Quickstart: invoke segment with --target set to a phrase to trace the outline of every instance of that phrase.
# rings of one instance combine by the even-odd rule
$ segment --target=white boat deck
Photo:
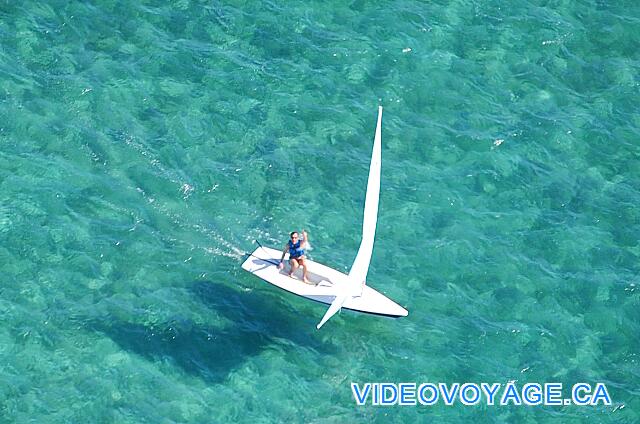
[[[283,252],[267,247],[260,247],[251,253],[242,265],[243,269],[270,283],[282,289],[300,296],[330,305],[339,293],[343,293],[347,290],[351,291],[356,288],[344,286],[354,282],[349,282],[347,275],[324,265],[307,259],[308,273],[310,283],[303,283],[302,278],[302,269],[298,268],[293,278],[288,276],[289,266],[287,259],[283,270],[279,270],[277,266]],[[365,313],[395,317],[408,316],[408,311],[393,301],[369,286],[365,284],[361,296],[351,297],[344,303],[343,308]]]

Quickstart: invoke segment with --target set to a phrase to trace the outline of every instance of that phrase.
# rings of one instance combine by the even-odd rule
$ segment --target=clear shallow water
[[[181,0],[177,2],[3,2],[0,6],[0,295],[1,415],[5,422],[315,422],[435,420],[441,422],[635,422],[639,421],[640,244],[640,120],[637,114],[640,10],[635,3],[574,2],[480,2],[224,3]],[[382,193],[376,247],[369,276],[371,284],[411,310],[408,319],[388,320],[342,313],[318,333],[314,328],[325,308],[274,290],[238,267],[256,239],[280,246],[292,228],[309,228],[314,242],[314,259],[347,270],[357,250],[370,147],[378,103],[384,104]],[[606,382],[615,404],[610,407],[521,408],[513,407],[356,408],[349,386],[350,381],[507,382]]]

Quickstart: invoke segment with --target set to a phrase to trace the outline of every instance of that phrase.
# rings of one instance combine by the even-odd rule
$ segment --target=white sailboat
[[[251,253],[242,265],[242,268],[277,287],[303,297],[330,305],[324,316],[317,326],[318,329],[337,312],[342,308],[364,313],[393,317],[408,316],[408,311],[404,308],[366,284],[366,279],[373,250],[377,220],[380,189],[381,161],[381,136],[382,106],[378,110],[378,116],[368,179],[365,203],[361,245],[348,275],[311,260],[306,260],[310,284],[289,277],[287,268],[281,271],[277,267],[283,251],[261,246]]]

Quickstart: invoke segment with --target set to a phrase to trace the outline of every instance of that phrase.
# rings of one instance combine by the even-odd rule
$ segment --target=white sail
[[[317,329],[320,329],[324,323],[339,311],[348,298],[348,296],[343,294],[344,295],[338,295],[335,299],[331,304],[327,311],[320,322],[317,326]]]
[[[343,288],[344,292],[336,296],[321,321],[317,326],[319,330],[324,323],[339,311],[347,300],[361,295],[364,287],[373,250],[377,220],[380,186],[381,164],[381,129],[382,109],[379,105],[377,123],[370,165],[365,201],[361,244],[348,276],[347,285]]]
[[[373,249],[377,221],[380,187],[381,163],[381,133],[382,107],[379,105],[377,123],[369,172],[365,202],[361,244],[353,264],[349,273],[349,278],[353,283],[365,284]]]

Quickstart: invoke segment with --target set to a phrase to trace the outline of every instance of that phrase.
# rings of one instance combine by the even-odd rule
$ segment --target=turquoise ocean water
[[[349,1],[345,2],[171,1],[1,1],[0,14],[0,423],[330,422],[640,423],[640,52],[640,3],[633,1]],[[410,310],[408,318],[394,320],[343,312],[318,331],[314,330],[326,307],[278,291],[239,268],[254,239],[279,248],[291,230],[307,228],[314,242],[313,259],[347,271],[358,249],[365,184],[378,103],[384,105],[382,189],[376,245],[369,274],[370,284]],[[462,407],[356,407],[350,382],[512,382],[606,383],[614,405],[587,407]]]

